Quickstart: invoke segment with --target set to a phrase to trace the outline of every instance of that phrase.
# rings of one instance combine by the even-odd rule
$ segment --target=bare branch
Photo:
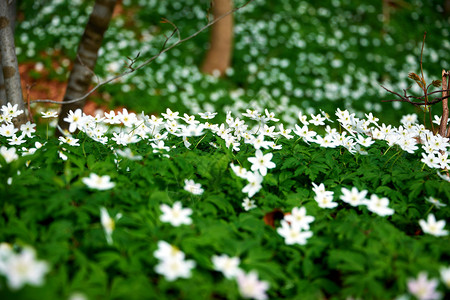
[[[407,95],[407,89],[403,89],[404,93],[404,96],[403,96],[396,92],[392,91],[388,89],[382,85],[380,85],[381,87],[390,93],[391,93],[399,97],[400,99],[381,100],[381,102],[406,102],[412,104],[416,106],[427,105],[432,105],[441,102],[442,100],[450,98],[450,94],[442,97],[434,98],[433,101],[423,102],[414,102],[409,99],[412,98],[420,100],[425,97],[425,95],[421,96]],[[450,89],[446,90],[441,90],[432,92],[427,94],[426,96],[430,96],[429,95],[442,92],[446,92],[450,91]]]
[[[127,75],[128,75],[146,66],[152,62],[164,53],[172,49],[182,43],[191,39],[195,37],[208,28],[222,19],[231,14],[245,7],[249,4],[255,0],[250,0],[241,6],[237,7],[207,23],[206,25],[191,35],[183,39],[181,39],[177,42],[168,47],[161,50],[157,54],[150,58],[146,60],[135,68],[128,70],[120,74],[114,76],[98,84],[94,87],[88,92],[84,95],[78,98],[62,102],[48,99],[42,99],[30,101],[32,103],[49,103],[63,105],[77,102],[85,99],[99,88]],[[164,45],[165,46],[170,38],[178,31],[177,26],[172,33],[165,42]]]

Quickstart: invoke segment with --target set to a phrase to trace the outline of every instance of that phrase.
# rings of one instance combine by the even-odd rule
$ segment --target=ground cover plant
[[[80,110],[68,116],[71,131],[80,130],[78,134],[55,139],[36,134],[32,125],[26,124],[19,131],[7,122],[2,125],[1,167],[2,230],[1,261],[2,298],[84,298],[189,299],[201,297],[236,299],[241,297],[259,299],[273,298],[334,299],[353,297],[380,299],[415,296],[419,299],[438,299],[445,294],[449,284],[448,232],[445,228],[449,212],[450,178],[440,168],[448,168],[448,140],[432,133],[417,123],[417,115],[404,116],[401,128],[382,124],[371,114],[360,120],[347,111],[338,110],[334,119],[322,114],[310,116],[300,114],[296,125],[283,125],[273,112],[247,111],[238,116],[228,114],[224,123],[214,123],[215,113],[183,116],[168,109],[161,117],[135,114],[124,110],[116,115],[113,110],[104,117],[83,115]],[[1,109],[6,120],[18,113],[14,106]],[[56,113],[48,112],[42,117],[55,117]]]
[[[205,54],[209,36],[203,34],[162,55],[153,65],[102,89],[96,101],[111,108],[121,105],[138,112],[152,113],[164,111],[167,107],[191,114],[206,111],[218,111],[224,116],[227,111],[237,112],[248,107],[239,107],[239,103],[251,103],[252,108],[268,108],[277,113],[287,122],[295,118],[299,108],[308,113],[318,113],[320,108],[325,110],[350,109],[362,116],[369,111],[383,115],[388,122],[399,126],[399,113],[417,113],[414,108],[379,101],[390,96],[378,85],[382,84],[389,88],[405,88],[411,85],[408,74],[419,67],[420,48],[424,31],[428,32],[424,62],[425,77],[440,78],[441,68],[448,69],[449,27],[448,17],[443,16],[444,8],[441,0],[414,0],[387,7],[388,14],[384,14],[383,1],[347,1],[327,0],[315,1],[283,0],[271,2],[256,0],[235,14],[235,32],[232,64],[226,79],[219,79],[202,74],[198,68]],[[169,24],[160,22],[163,17],[178,26],[182,37],[186,37],[205,25],[210,4],[210,0],[147,1],[125,0],[121,11],[113,19],[105,37],[95,72],[100,79],[124,70],[129,62],[125,57],[145,59],[157,53],[174,28]],[[89,16],[89,1],[21,1],[22,20],[18,22],[16,30],[17,40],[16,44],[19,61],[28,62],[29,72],[32,78],[48,78],[65,81],[83,30],[82,25]],[[43,87],[33,86],[31,93],[40,91]],[[236,8],[247,1],[235,1]],[[176,36],[168,44],[176,42]],[[31,85],[33,80],[26,82]]]
[[[380,3],[366,5],[366,1],[324,1],[315,6],[306,1],[279,1],[270,4],[257,0],[237,15],[235,62],[241,62],[243,69],[230,68],[227,79],[200,74],[196,66],[207,37],[200,36],[161,56],[152,66],[124,79],[122,83],[106,86],[97,96],[102,104],[109,99],[111,108],[118,104],[128,108],[105,109],[88,116],[79,109],[64,117],[70,126],[62,136],[55,139],[57,111],[45,106],[33,106],[34,121],[14,127],[14,120],[24,113],[11,104],[0,107],[0,299],[9,299],[375,299],[444,299],[450,295],[450,265],[448,224],[450,187],[448,152],[449,140],[438,133],[440,109],[422,104],[427,114],[399,102],[380,103],[389,97],[379,85],[378,77],[391,77],[390,89],[400,90],[415,81],[420,84],[445,68],[446,42],[429,33],[434,31],[445,37],[448,33],[447,21],[436,18],[439,6],[434,2],[413,1],[388,22],[379,22]],[[163,14],[188,34],[199,28],[209,1],[123,1],[124,10],[137,14],[131,26],[123,15],[114,17],[96,72],[101,78],[124,68],[124,57],[150,56],[152,49],[166,40],[166,24],[157,22]],[[31,8],[23,8],[24,19],[18,29],[18,55],[24,64],[36,64],[28,76],[64,78],[66,55],[76,46],[80,20],[88,14],[89,3],[78,1],[59,1],[46,5],[36,1]],[[415,43],[427,28],[428,38],[423,56]],[[406,34],[398,25],[413,20],[418,24]],[[56,56],[62,65],[45,72]],[[391,57],[384,47],[394,48],[399,56]],[[46,23],[47,35],[42,35],[40,23]]]

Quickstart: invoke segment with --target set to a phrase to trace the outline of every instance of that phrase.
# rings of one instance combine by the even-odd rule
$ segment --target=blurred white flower
[[[341,200],[353,206],[357,206],[360,205],[365,204],[366,198],[366,196],[368,192],[367,190],[359,191],[356,187],[352,187],[352,189],[350,190],[346,188],[342,188],[341,190],[342,194],[340,197]]]
[[[6,163],[10,163],[15,160],[19,158],[19,157],[16,152],[16,149],[14,148],[9,148],[9,149],[4,146],[3,145],[0,149],[0,155],[2,155],[6,162]]]
[[[113,188],[115,185],[115,183],[110,181],[110,176],[106,175],[102,176],[98,176],[97,174],[93,173],[91,173],[89,177],[82,178],[82,182],[87,185],[91,189],[106,190]]]
[[[380,198],[376,195],[375,194],[371,195],[370,200],[365,201],[365,203],[370,211],[379,215],[380,216],[386,216],[394,214],[394,210],[388,207],[389,203],[389,202],[388,198],[382,197],[384,198]]]
[[[100,210],[101,223],[105,232],[105,236],[108,243],[110,246],[113,242],[112,238],[112,234],[115,228],[115,222],[123,216],[119,213],[113,218],[110,217],[106,209],[107,208],[101,207]]]
[[[199,195],[203,194],[204,190],[201,188],[201,184],[197,183],[196,183],[192,180],[185,179],[184,182],[185,184],[184,189],[189,192],[195,195]]]
[[[297,226],[302,230],[309,230],[310,228],[309,223],[313,222],[316,219],[312,216],[310,216],[306,215],[306,208],[304,207],[294,207],[292,210],[291,214],[288,214],[284,216],[284,220],[285,220],[291,224],[295,224],[295,226]]]
[[[257,207],[254,200],[250,200],[249,198],[245,198],[242,203],[242,205],[245,211],[248,211],[252,209]]]
[[[0,251],[0,260],[4,268],[0,268],[0,273],[6,276],[9,287],[15,290],[22,288],[26,284],[37,286],[43,285],[45,275],[49,270],[48,262],[36,260],[34,249],[27,246],[22,249],[20,253],[11,252],[7,253],[7,250]],[[5,256],[1,257],[3,253]]]
[[[42,116],[42,118],[54,118],[58,117],[58,112],[56,111],[48,111],[44,112],[41,112]]]
[[[163,275],[168,281],[172,281],[180,277],[183,278],[189,278],[191,275],[191,271],[196,265],[193,260],[185,260],[185,254],[180,250],[176,247],[164,241],[158,241],[158,249],[154,253],[155,257],[160,260],[159,264],[155,266],[155,271],[159,274]]]
[[[425,198],[427,202],[428,202],[432,203],[435,207],[439,209],[439,208],[447,206],[447,205],[441,202],[440,201],[440,200],[435,198],[431,196],[426,198]]]
[[[216,255],[212,256],[212,260],[214,267],[215,270],[222,272],[225,277],[229,279],[232,278],[236,277],[240,270],[239,267],[240,261],[239,257],[230,257],[225,254],[223,254],[219,256]]]
[[[176,201],[173,205],[173,207],[171,207],[165,204],[160,204],[160,208],[163,213],[160,217],[161,222],[169,223],[173,226],[177,227],[183,224],[188,225],[192,224],[192,219],[189,217],[192,213],[192,209],[188,208],[182,208],[182,205],[180,201]]]
[[[263,300],[268,299],[266,292],[269,288],[268,282],[259,280],[258,275],[254,270],[246,274],[242,271],[237,274],[237,281],[240,293],[243,298],[250,298],[258,300]]]
[[[444,236],[448,235],[448,231],[443,229],[444,228],[446,224],[445,220],[436,221],[435,217],[433,214],[429,214],[427,220],[428,221],[423,220],[419,220],[419,224],[421,227],[424,233],[427,233],[436,236]]]
[[[432,279],[428,280],[427,276],[428,276],[426,272],[420,272],[417,279],[410,278],[407,284],[409,292],[413,295],[420,300],[436,300],[441,298],[441,294],[436,291],[438,284],[438,279]]]

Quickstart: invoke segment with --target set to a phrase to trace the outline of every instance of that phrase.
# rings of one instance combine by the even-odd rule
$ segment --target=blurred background
[[[360,114],[371,112],[382,121],[397,125],[402,115],[419,112],[409,104],[396,102],[382,103],[381,99],[395,99],[381,88],[380,84],[399,92],[415,83],[407,77],[410,72],[420,73],[420,55],[424,31],[427,33],[423,56],[423,67],[427,83],[440,78],[442,69],[449,70],[450,58],[450,0],[321,0],[311,1],[289,0],[256,0],[234,14],[232,57],[230,66],[222,76],[214,76],[201,71],[211,38],[209,29],[162,55],[147,67],[102,88],[88,98],[85,110],[91,113],[98,109],[106,110],[126,106],[130,111],[158,114],[168,108],[182,112],[195,113],[204,111],[233,112],[267,108],[281,116],[283,122],[297,122],[297,112],[316,113],[321,109],[331,114],[338,108],[352,110]],[[23,0],[18,2],[18,17],[15,34],[17,51],[24,92],[30,99],[62,99],[68,76],[76,54],[77,47],[95,1],[67,0]],[[123,0],[118,2],[99,54],[92,86],[97,82],[124,71],[132,58],[139,54],[138,63],[158,53],[173,29],[172,24],[160,22],[164,17],[177,26],[183,39],[203,27],[211,17],[210,0]],[[167,42],[168,47],[179,39],[175,35]],[[246,1],[234,0],[234,7],[242,6]],[[48,109],[46,105],[38,104],[35,109]],[[442,109],[436,106],[432,112],[438,114]],[[419,95],[419,90],[415,87],[410,91]]]

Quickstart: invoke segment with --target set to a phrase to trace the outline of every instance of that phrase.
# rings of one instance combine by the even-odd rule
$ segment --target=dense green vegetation
[[[449,218],[450,214],[449,141],[429,131],[412,107],[379,101],[391,98],[378,87],[381,82],[399,91],[412,83],[407,74],[418,69],[423,31],[428,32],[423,61],[427,79],[439,79],[442,68],[448,68],[448,20],[443,19],[439,1],[413,1],[393,11],[389,22],[383,22],[381,1],[272,1],[256,1],[236,14],[234,66],[224,80],[201,74],[198,70],[209,37],[205,33],[175,48],[141,71],[104,88],[96,95],[98,104],[127,106],[118,112],[108,110],[94,117],[75,111],[67,117],[71,132],[57,140],[54,136],[54,112],[46,106],[34,107],[37,129],[31,122],[15,129],[11,122],[19,114],[13,106],[2,107],[0,129],[0,299],[365,299],[444,299],[450,292]],[[96,71],[102,79],[126,66],[126,57],[148,57],[158,52],[171,28],[169,24],[158,22],[162,16],[177,24],[184,38],[205,24],[209,1],[123,1],[123,11],[113,20]],[[65,80],[67,71],[92,3],[80,1],[22,1],[17,33],[18,61],[44,64],[30,73],[34,79],[42,76],[41,67],[48,71],[49,79]]]

